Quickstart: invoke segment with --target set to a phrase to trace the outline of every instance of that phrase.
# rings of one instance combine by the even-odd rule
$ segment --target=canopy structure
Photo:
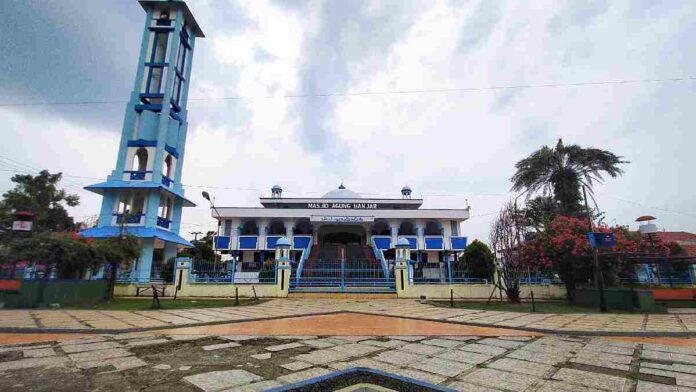
[[[85,230],[79,233],[79,235],[88,238],[102,238],[115,237],[121,235],[121,233],[133,235],[140,238],[156,238],[166,242],[170,242],[187,247],[193,247],[193,244],[176,234],[166,230],[154,228],[150,228],[139,226],[128,226],[124,227],[122,232],[120,227],[107,226],[109,227],[98,227]]]

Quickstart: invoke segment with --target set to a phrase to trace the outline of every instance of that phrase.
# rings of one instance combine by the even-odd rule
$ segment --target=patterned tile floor
[[[367,367],[414,379],[442,385],[458,391],[696,391],[696,354],[696,347],[655,343],[645,338],[641,341],[561,335],[547,336],[502,336],[492,337],[448,335],[434,337],[406,335],[394,336],[313,336],[187,335],[144,332],[86,336],[68,340],[57,338],[53,341],[30,344],[0,346],[0,391],[36,390],[67,391],[81,390],[136,391],[256,391],[292,383],[352,367]]]
[[[567,332],[575,331],[612,332],[696,332],[696,314],[541,314],[442,308],[409,300],[353,299],[319,299],[275,299],[253,306],[222,308],[145,311],[47,310],[0,310],[0,329],[111,330],[150,329],[165,327],[180,326],[292,316],[308,315],[344,311],[432,320],[437,320],[486,326],[520,328],[532,328],[542,331]]]

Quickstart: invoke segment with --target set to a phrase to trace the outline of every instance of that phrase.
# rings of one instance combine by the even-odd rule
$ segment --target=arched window
[[[389,235],[391,234],[389,226],[387,222],[385,221],[377,221],[373,226],[372,231],[372,235]]]
[[[269,235],[285,235],[286,233],[286,229],[284,223],[281,221],[276,221],[278,220],[271,222],[268,232]]]
[[[309,220],[310,219],[303,218],[298,221],[295,226],[294,233],[294,234],[301,235],[309,235],[313,234],[313,228]]]
[[[441,226],[438,222],[434,221],[428,221],[425,227],[424,234],[425,235],[438,235],[438,236],[443,234]]]
[[[172,157],[171,155],[167,155],[166,159],[164,161],[164,175],[169,178],[171,178],[172,174]]]
[[[142,172],[146,171],[148,158],[148,153],[146,148],[140,147],[136,152],[133,161],[132,170]]]
[[[412,222],[408,221],[405,221],[400,224],[398,235],[416,235],[416,232],[415,227]]]
[[[251,220],[244,222],[241,229],[241,235],[258,235],[259,233],[258,228],[255,221]]]

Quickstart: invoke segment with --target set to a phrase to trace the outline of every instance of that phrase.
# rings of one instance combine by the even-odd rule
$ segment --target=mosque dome
[[[363,197],[355,192],[348,189],[341,183],[337,189],[328,192],[328,193],[324,194],[322,198],[331,199],[359,199]]]

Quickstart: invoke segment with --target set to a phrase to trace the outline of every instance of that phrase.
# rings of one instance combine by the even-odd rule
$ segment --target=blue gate
[[[393,269],[390,268],[385,277],[385,272],[381,265],[372,260],[362,259],[330,260],[320,259],[308,260],[299,277],[295,277],[291,280],[290,291],[297,291],[357,292],[395,292],[395,287]]]

